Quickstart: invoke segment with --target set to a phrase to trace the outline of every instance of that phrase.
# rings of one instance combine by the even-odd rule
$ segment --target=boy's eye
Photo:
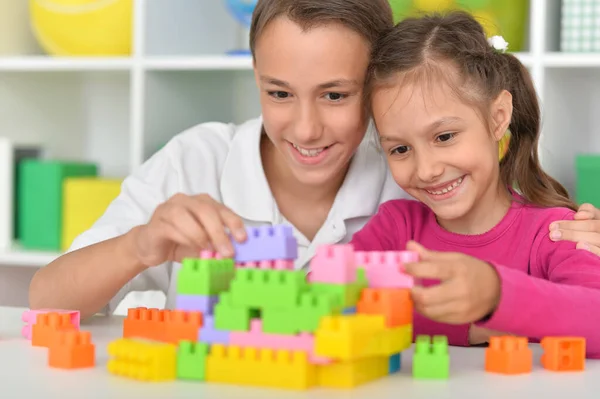
[[[269,90],[268,95],[277,99],[285,99],[289,97],[289,93],[284,91],[270,91]]]
[[[334,101],[339,101],[345,98],[345,95],[341,93],[337,93],[333,92],[332,93],[328,93],[326,96],[329,100]]]

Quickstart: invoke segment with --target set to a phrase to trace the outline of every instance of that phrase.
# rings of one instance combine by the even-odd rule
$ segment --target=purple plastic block
[[[199,331],[198,337],[198,341],[211,344],[229,344],[230,338],[230,331],[224,330],[216,330],[214,327],[214,317],[210,315],[203,317],[203,325]]]
[[[235,260],[237,263],[246,262],[256,262],[274,260],[293,260],[297,258],[297,241],[293,234],[292,227],[287,225],[277,225],[273,226],[261,226],[257,228],[249,227],[246,229],[248,238],[244,243],[239,243],[234,240],[233,243],[235,251]]]
[[[175,309],[179,310],[188,311],[198,311],[204,314],[213,314],[215,304],[218,302],[218,295],[211,296],[193,295],[178,295],[176,299],[176,305]]]

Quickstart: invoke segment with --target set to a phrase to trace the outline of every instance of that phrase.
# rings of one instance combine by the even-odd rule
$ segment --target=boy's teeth
[[[300,147],[295,144],[293,144],[294,148],[298,150],[303,156],[314,157],[320,154],[325,148],[315,149],[309,149],[311,150],[305,149]]]
[[[444,188],[441,190],[434,191],[426,190],[428,193],[435,195],[441,195],[447,193],[457,187],[462,183],[463,178],[460,178],[452,184],[445,188]]]

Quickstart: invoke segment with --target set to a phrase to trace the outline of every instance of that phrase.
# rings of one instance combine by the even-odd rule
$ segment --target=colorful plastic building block
[[[214,316],[208,315],[203,318],[203,325],[200,329],[198,336],[198,341],[210,344],[214,344],[218,343],[226,345],[230,343],[230,336],[231,332],[227,330],[219,330],[215,328],[214,320]]]
[[[214,307],[218,300],[218,296],[216,295],[211,296],[197,295],[177,295],[175,308],[179,310],[190,311],[195,311],[200,312],[205,315],[214,313]]]
[[[447,379],[449,376],[449,371],[450,361],[448,349],[448,342],[446,336],[433,336],[432,340],[430,336],[424,335],[417,336],[413,360],[413,378],[418,379]]]
[[[541,364],[545,369],[553,371],[583,371],[585,368],[585,363],[586,343],[585,338],[579,337],[544,337],[541,341],[541,345],[544,351],[541,357]]]
[[[109,205],[120,193],[122,180],[93,177],[92,178],[78,177],[71,177],[65,179],[63,183],[62,226],[61,246],[63,251],[67,250],[77,236],[89,229],[106,210]]]
[[[236,268],[249,268],[260,269],[283,270],[294,270],[295,268],[293,260],[287,259],[278,259],[276,260],[265,260],[258,262],[244,262],[236,263]]]
[[[32,346],[36,346],[49,347],[57,340],[57,336],[62,332],[67,331],[77,331],[76,327],[72,324],[70,314],[64,313],[62,314],[51,312],[49,313],[42,313],[37,315],[36,323],[32,327],[32,338],[31,340]]]
[[[389,361],[387,357],[371,357],[337,362],[323,366],[319,366],[317,370],[318,382],[318,386],[332,388],[353,388],[383,377],[389,374]]]
[[[393,374],[400,371],[401,369],[401,353],[397,353],[389,357],[389,374]]]
[[[343,307],[349,307],[356,306],[361,295],[362,290],[368,286],[368,283],[364,269],[356,269],[356,277],[354,281],[350,283],[338,284],[340,283],[325,283],[312,281],[309,287],[310,291],[318,293],[329,293],[340,297]]]
[[[86,331],[76,331],[71,330],[59,332],[56,336],[56,340],[49,346],[48,357],[48,363],[50,367],[65,369],[72,369],[89,368],[95,366],[95,347],[91,341],[91,333]]]
[[[20,243],[24,248],[55,251],[60,251],[62,246],[63,218],[62,212],[63,192],[63,183],[66,178],[73,177],[95,177],[99,173],[96,164],[39,160],[22,160],[19,166],[18,196],[19,200],[18,228],[20,236]]]
[[[526,337],[501,336],[495,336],[490,338],[490,342],[485,354],[485,370],[489,372],[511,375],[529,373],[532,371],[533,357],[531,349],[528,346],[528,341]]]
[[[390,328],[386,328],[384,316],[378,315],[369,315],[357,313],[353,315],[340,315],[323,317],[319,326],[315,333],[315,355],[341,360],[349,360],[367,357],[388,357],[409,348],[412,342],[412,325]]]
[[[247,227],[247,240],[241,244],[234,240],[232,242],[234,246],[235,254],[235,260],[237,263],[248,262],[257,262],[273,260],[293,260],[297,258],[297,241],[293,234],[292,226],[282,225],[275,226]]]
[[[418,261],[418,254],[408,251],[386,251],[384,252],[355,252],[356,264],[365,268],[367,279],[371,288],[410,288],[414,285],[414,281],[413,277],[404,273],[403,264]]]
[[[384,316],[387,327],[397,327],[413,323],[413,303],[411,297],[410,289],[402,288],[367,288],[362,291],[362,296],[358,303],[357,308],[357,313],[381,315]]]
[[[149,309],[141,307],[129,309],[128,314],[123,323],[123,338],[142,338],[156,341],[177,343],[181,340],[195,340],[202,325],[202,314],[199,312],[190,312],[179,310],[169,310]]]
[[[317,379],[316,365],[309,363],[307,353],[300,351],[276,350],[267,349],[243,348],[236,346],[225,346],[217,344],[212,346],[206,362],[206,381],[211,382],[300,390],[304,390],[316,385]]]
[[[193,340],[197,339],[202,323],[202,314],[199,312],[189,312],[178,310],[171,310],[166,312],[165,327],[165,335],[164,342],[168,342],[176,344],[183,340]]]
[[[323,245],[318,248],[315,255],[310,264],[311,273],[310,278],[311,283],[317,282],[335,284],[348,284],[356,281],[356,268],[354,251],[352,245],[348,244],[341,244],[337,245]]]
[[[215,305],[214,312],[214,327],[219,330],[244,331],[248,331],[251,319],[259,315],[259,311],[245,306],[236,306],[233,303],[230,291],[219,295],[219,302]]]
[[[205,380],[206,367],[206,361],[209,351],[209,345],[205,343],[186,341],[180,341],[177,351],[177,378],[179,379],[203,381]]]
[[[235,346],[244,347],[251,347],[265,349],[284,350],[303,351],[307,353],[309,362],[316,364],[326,364],[331,362],[331,360],[323,357],[316,356],[314,353],[314,338],[313,334],[303,333],[296,335],[285,335],[265,333],[262,328],[262,321],[259,319],[252,319],[251,324],[250,331],[246,332],[231,332],[230,339],[230,344]]]
[[[122,338],[109,343],[108,348],[108,353],[111,357],[107,365],[107,370],[112,374],[144,381],[166,381],[176,379],[177,353],[177,346],[170,344],[138,341]]]
[[[38,314],[54,313],[63,314],[67,314],[70,316],[71,324],[73,324],[76,329],[80,329],[80,312],[75,310],[53,309],[39,309],[35,310],[28,310],[24,311],[22,315],[22,319],[26,324],[22,329],[22,336],[31,341],[32,330],[32,326],[36,323]]]
[[[180,295],[197,295],[210,296],[217,295],[228,290],[232,279],[234,275],[235,265],[232,259],[202,258],[185,258],[178,272],[177,279],[177,293]]]

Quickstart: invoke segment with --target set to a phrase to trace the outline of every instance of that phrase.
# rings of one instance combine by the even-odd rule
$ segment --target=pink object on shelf
[[[354,250],[352,245],[348,244],[339,244],[337,245],[323,245],[318,248],[314,257],[310,264],[310,282],[341,284],[348,284],[356,281],[356,267]]]
[[[386,251],[382,252],[372,251],[356,252],[355,261],[358,267],[364,267],[369,286],[373,288],[410,288],[414,286],[414,278],[404,273],[404,264],[418,261],[418,253],[409,251]]]
[[[294,264],[293,260],[288,260],[282,259],[280,260],[266,260],[258,262],[244,262],[236,263],[236,267],[239,268],[268,269],[273,270],[294,270]]]
[[[295,335],[271,334],[262,332],[262,321],[259,319],[252,319],[250,325],[250,331],[246,332],[234,331],[230,333],[230,337],[229,345],[233,345],[243,347],[249,347],[271,349],[278,350],[282,349],[287,350],[307,352],[309,361],[314,364],[327,364],[333,361],[327,358],[318,356],[314,354],[314,335],[307,333],[302,333]]]
[[[24,311],[22,315],[22,319],[26,324],[22,329],[22,336],[31,341],[32,327],[36,322],[38,314],[54,313],[65,314],[69,314],[70,316],[71,322],[78,330],[80,326],[80,312],[75,310],[55,309],[39,309],[35,310],[28,310]]]

